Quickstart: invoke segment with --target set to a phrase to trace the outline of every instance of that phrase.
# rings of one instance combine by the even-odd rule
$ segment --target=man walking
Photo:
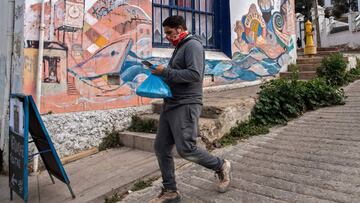
[[[179,202],[181,198],[176,186],[174,162],[172,154],[172,150],[175,144],[178,153],[181,157],[215,171],[219,179],[217,185],[219,192],[226,192],[230,183],[230,177],[231,165],[228,160],[223,160],[210,154],[206,151],[201,149],[196,146],[196,141],[198,130],[198,123],[202,107],[202,95],[205,60],[205,53],[202,45],[198,38],[188,33],[185,20],[180,16],[170,16],[162,23],[167,40],[176,47],[166,69],[161,65],[156,66],[152,73],[163,77],[164,81],[168,84],[172,92],[173,97],[164,99],[157,134],[155,141],[155,151],[162,175],[163,183],[162,193],[156,198],[150,201],[151,203],[170,202]]]

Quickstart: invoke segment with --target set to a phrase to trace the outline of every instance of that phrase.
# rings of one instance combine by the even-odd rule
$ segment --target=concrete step
[[[318,47],[317,50],[321,52],[322,51],[339,51],[339,49],[335,47]],[[297,49],[298,52],[304,52],[304,48],[299,48],[301,49]]]
[[[235,126],[237,121],[241,122],[247,120],[255,103],[256,93],[259,89],[259,87],[250,87],[246,88],[242,88],[216,93],[209,95],[204,95],[203,107],[199,122],[199,129],[200,133],[199,135],[208,146],[218,139],[222,137],[227,133],[228,133],[231,127]],[[141,117],[144,119],[153,119],[158,120],[160,111],[162,105],[162,101],[158,101],[152,102],[154,115],[145,115]]]
[[[332,54],[338,53],[340,51],[319,51],[312,57],[324,56],[328,56]],[[303,56],[305,55],[304,52],[297,52],[299,56]]]
[[[121,144],[125,146],[126,147],[132,148],[149,152],[154,152],[154,142],[156,134],[139,132],[135,132],[125,131],[126,132],[121,132],[119,135]]]
[[[302,80],[309,80],[315,78],[317,76],[316,71],[301,71],[303,72],[299,72],[299,79]],[[290,78],[293,73],[291,72],[281,72],[280,74],[280,78]]]
[[[200,118],[199,121],[199,137],[203,138],[206,143],[210,145],[215,140],[223,136],[222,131],[222,126],[219,120],[218,119]],[[157,129],[158,124],[159,126],[159,121],[160,115],[158,114],[144,114],[137,117],[140,119],[139,122],[143,122],[148,124],[149,125],[153,124],[153,126],[149,126],[149,128],[153,129]]]
[[[321,64],[321,62],[323,58],[324,57],[310,57],[300,56],[302,57],[297,58],[297,65],[304,64]]]
[[[321,65],[319,62],[318,64],[316,63],[312,64],[299,64],[297,65],[298,69],[300,72],[309,71],[316,71],[317,68],[321,66]],[[294,66],[290,66],[288,69],[289,72],[296,71]]]
[[[120,133],[120,140],[121,144],[127,147],[139,150],[141,150],[149,152],[154,152],[154,143],[156,135],[156,134],[149,133],[135,132],[126,131]],[[202,141],[200,137],[198,137],[197,142],[197,146],[206,149],[205,145]],[[179,156],[175,148],[174,147],[173,152],[174,156],[179,157]]]
[[[298,65],[303,64],[321,64],[322,61],[324,57],[327,57],[324,55],[306,56],[304,55],[298,55],[297,61],[296,62]],[[345,56],[343,57],[346,62],[350,61],[349,60],[349,57],[346,56],[345,58]]]
[[[224,109],[216,106],[208,105],[205,104],[202,109],[202,111],[200,117],[205,118],[216,119],[220,117],[220,116],[224,111]],[[164,103],[161,101],[156,101],[152,102],[152,108],[154,113],[160,114],[162,105]]]

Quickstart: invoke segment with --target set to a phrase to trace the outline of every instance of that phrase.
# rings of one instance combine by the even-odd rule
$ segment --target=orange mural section
[[[125,107],[146,104],[151,100],[144,98],[140,98],[134,94],[135,88],[148,76],[148,70],[136,63],[128,53],[134,53],[138,56],[146,58],[151,56],[151,32],[152,28],[151,21],[151,15],[152,6],[150,0],[100,0],[96,1],[74,0],[50,1],[46,3],[45,14],[46,24],[44,54],[43,58],[41,108],[42,113],[52,112],[56,113],[105,109]],[[25,36],[26,42],[24,76],[23,81],[25,94],[32,94],[36,99],[36,72],[37,62],[39,27],[41,4],[33,1],[26,1],[25,19]]]

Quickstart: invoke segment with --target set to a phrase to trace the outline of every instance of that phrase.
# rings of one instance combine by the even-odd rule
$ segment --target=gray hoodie
[[[203,87],[204,69],[205,52],[202,44],[198,38],[192,35],[188,35],[186,38],[181,41],[175,49],[169,63],[168,67],[164,69],[162,75],[169,86],[171,90],[173,96],[170,98],[165,98],[164,101],[166,105],[170,105],[195,104],[202,104]]]

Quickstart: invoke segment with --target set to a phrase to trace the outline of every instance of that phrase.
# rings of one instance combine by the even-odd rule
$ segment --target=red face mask
[[[188,35],[188,31],[184,31],[180,33],[176,39],[167,39],[174,45],[172,46],[177,46],[178,43],[182,40]]]

